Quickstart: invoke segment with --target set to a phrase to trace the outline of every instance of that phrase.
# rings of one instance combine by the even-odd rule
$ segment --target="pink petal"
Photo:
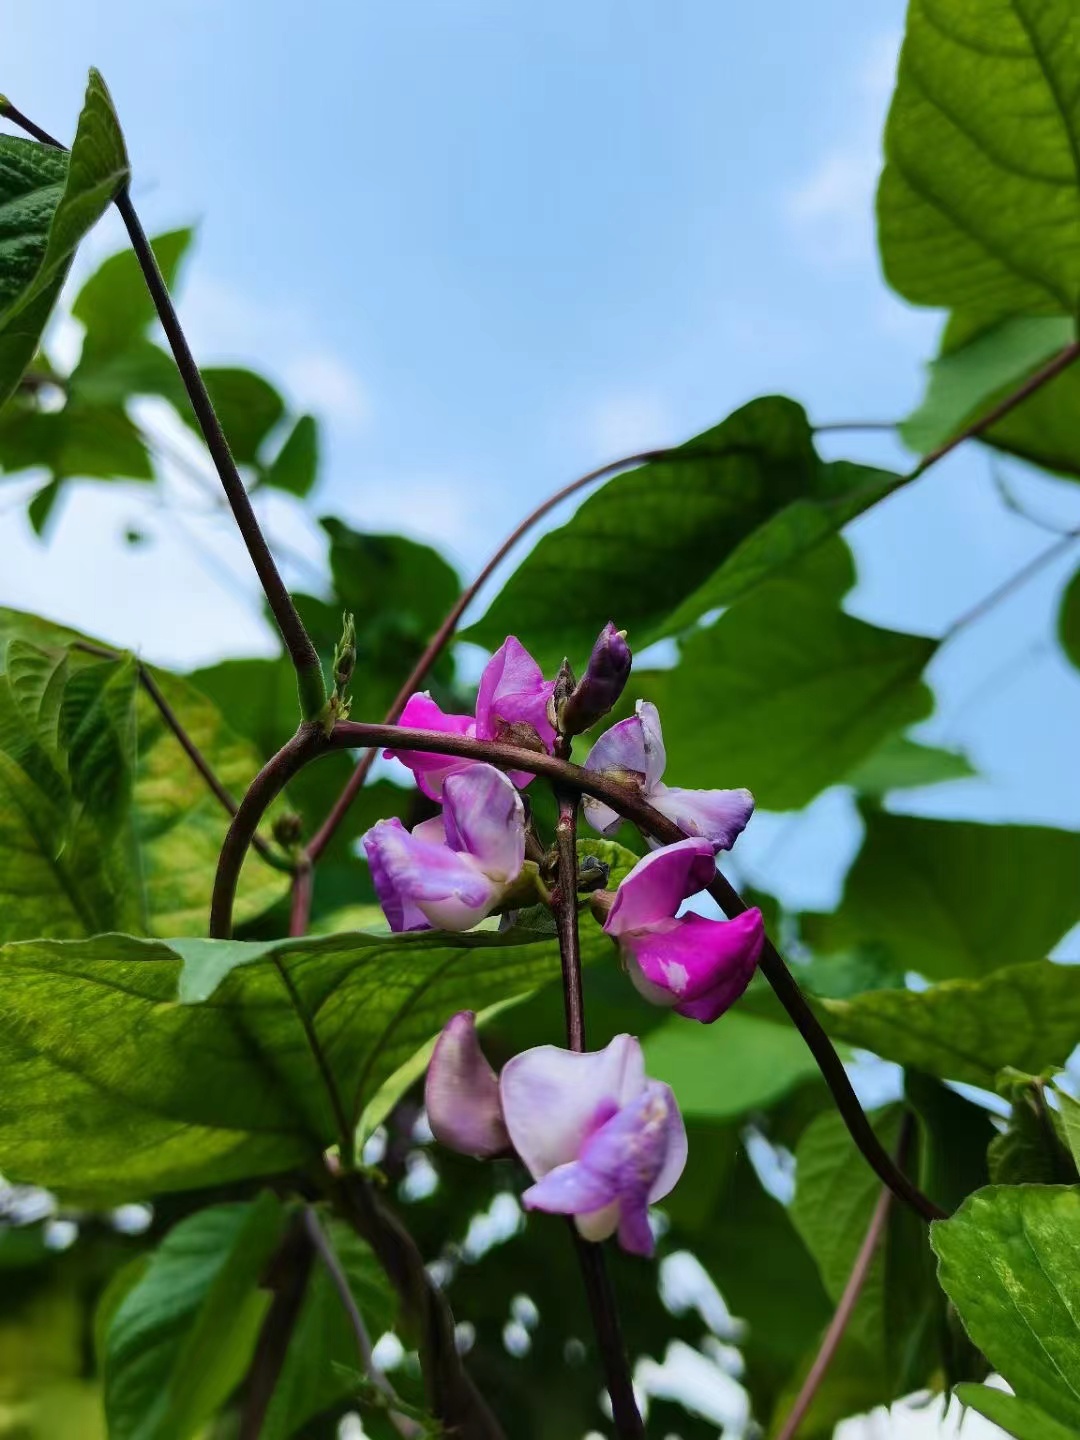
[[[368,860],[377,897],[392,930],[398,932],[428,929],[430,924],[407,892],[399,889],[395,874],[384,861],[384,855],[389,842],[388,831],[394,829],[407,833],[397,817],[380,821],[362,837],[362,843]]]
[[[398,759],[412,771],[420,789],[432,799],[440,800],[442,785],[447,775],[454,773],[475,762],[438,754],[388,748],[384,753],[387,758]],[[401,727],[437,731],[448,734],[465,735],[475,734],[475,723],[469,716],[445,715],[427,692],[414,694],[408,701],[398,723]]]
[[[577,1161],[570,1161],[551,1170],[523,1193],[521,1198],[524,1208],[540,1210],[549,1213],[572,1215],[585,1214],[602,1209],[618,1197],[612,1179],[591,1172]]]
[[[620,942],[630,962],[631,977],[645,996],[653,1001],[656,991],[664,997],[660,1002],[673,1004],[680,1014],[710,1024],[740,997],[751,980],[764,943],[764,926],[761,912],[756,907],[730,920],[715,920],[689,914],[670,927],[624,935]]]
[[[433,1052],[425,1083],[425,1107],[432,1132],[441,1143],[461,1153],[487,1159],[509,1149],[509,1137],[502,1117],[497,1076],[484,1055],[478,1040],[474,1012],[460,1012],[449,1020],[440,1035]]]
[[[372,866],[374,882],[393,900],[394,910],[384,909],[393,928],[398,909],[406,919],[418,910],[434,928],[464,931],[488,914],[501,897],[503,887],[484,874],[472,857],[413,836],[396,821],[379,821],[363,838],[364,849]]]
[[[500,725],[526,723],[533,727],[550,750],[556,736],[547,714],[547,704],[553,690],[553,682],[546,682],[539,665],[515,637],[510,636],[493,656],[484,670],[479,687],[476,708],[477,735],[484,739],[496,739]]]
[[[600,1115],[604,1123],[613,1111],[639,1094],[645,1083],[643,1058],[639,1041],[628,1035],[618,1035],[602,1051],[577,1053],[549,1045],[532,1048],[506,1062],[499,1081],[504,1118],[513,1144],[534,1179],[539,1180],[556,1167],[576,1159],[586,1137],[592,1132]]]
[[[620,885],[604,925],[605,932],[614,937],[646,928],[673,917],[684,900],[704,888],[715,877],[715,858],[711,843],[703,839],[689,838],[654,851],[636,864]]]
[[[649,794],[650,802],[689,835],[707,838],[718,849],[730,849],[747,824],[754,810],[754,796],[747,789],[703,790],[669,787],[659,784]]]
[[[452,850],[471,855],[486,875],[504,884],[512,882],[521,872],[525,854],[525,810],[521,797],[511,780],[504,774],[488,764],[474,764],[446,778],[443,789],[444,810],[443,815],[447,843]]]
[[[635,715],[615,725],[601,735],[585,760],[585,769],[608,773],[625,778],[632,775],[639,776],[647,798],[659,783],[666,764],[666,757],[658,713],[652,702],[638,700]],[[614,834],[622,819],[615,810],[595,798],[584,796],[583,810],[586,821],[602,835]]]

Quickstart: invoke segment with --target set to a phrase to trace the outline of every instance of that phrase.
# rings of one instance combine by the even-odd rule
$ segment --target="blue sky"
[[[143,220],[151,231],[197,219],[200,233],[180,301],[200,358],[253,362],[327,420],[325,506],[368,528],[401,528],[438,542],[469,573],[534,503],[577,473],[626,450],[685,439],[757,393],[788,392],[818,421],[899,418],[916,402],[938,321],[904,306],[883,287],[874,253],[871,208],[880,133],[903,16],[897,0],[733,7],[707,0],[521,5],[508,0],[439,0],[397,5],[105,0],[93,7],[56,0],[8,17],[1,88],[46,126],[70,135],[89,63],[104,71],[128,135]],[[213,579],[171,517],[150,515],[151,546],[119,554],[112,540],[139,511],[139,496],[88,487],[70,499],[45,550],[31,537],[8,488],[0,490],[1,600],[55,615],[177,665],[266,646],[242,554],[194,513],[185,522],[233,579]],[[1054,599],[1078,561],[1075,553],[943,653],[931,671],[940,706],[926,733],[966,746],[987,778],[903,797],[904,809],[1075,825],[1080,814],[1080,773],[1074,759],[1080,680],[1052,650]],[[848,608],[881,624],[936,633],[1049,540],[1000,507],[983,453],[970,449],[853,527],[861,579]],[[829,795],[799,821],[761,816],[741,844],[744,871],[773,881],[794,903],[827,903],[858,839],[846,796]],[[1006,467],[1016,486],[1042,513],[1080,523],[1080,488]],[[827,452],[903,466],[911,462],[887,436],[829,437]],[[292,546],[314,553],[303,519],[285,500],[272,506],[270,526]],[[111,221],[90,242],[83,271],[120,243]]]

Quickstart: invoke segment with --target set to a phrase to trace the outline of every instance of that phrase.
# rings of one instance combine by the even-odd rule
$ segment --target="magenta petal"
[[[453,850],[471,855],[488,876],[504,884],[514,881],[522,870],[525,853],[525,810],[521,797],[511,780],[504,774],[488,764],[474,764],[445,779],[443,790],[446,843]]]
[[[522,1194],[522,1204],[527,1209],[536,1209],[550,1213],[569,1215],[585,1214],[601,1209],[618,1198],[614,1183],[610,1178],[592,1172],[579,1162],[571,1161],[551,1170]]]
[[[484,739],[496,739],[500,725],[528,723],[535,729],[549,750],[554,742],[554,731],[547,713],[548,702],[553,690],[553,682],[546,682],[539,665],[515,637],[510,636],[493,656],[483,672],[477,696],[476,713],[477,735]]]
[[[576,1159],[582,1146],[601,1119],[608,1120],[614,1107],[621,1107],[640,1092],[645,1083],[643,1058],[639,1041],[628,1035],[619,1035],[602,1051],[578,1053],[548,1045],[529,1049],[508,1061],[501,1072],[500,1086],[503,1114],[514,1146],[533,1178],[539,1179],[558,1166]]]
[[[425,1107],[432,1132],[441,1143],[458,1152],[482,1158],[498,1155],[509,1148],[509,1137],[502,1117],[497,1076],[484,1055],[478,1040],[474,1012],[460,1012],[449,1020],[440,1035],[433,1052],[425,1083]]]
[[[430,929],[429,922],[410,897],[407,891],[400,889],[396,877],[397,871],[383,859],[390,840],[387,831],[395,829],[407,834],[397,817],[380,821],[362,837],[362,843],[368,860],[377,897],[392,930],[396,932]]]
[[[730,920],[715,920],[687,914],[673,926],[624,936],[620,944],[647,985],[672,997],[679,1014],[710,1024],[740,997],[751,980],[764,943],[764,926],[761,912],[756,907]]]
[[[730,849],[747,824],[754,810],[754,797],[748,789],[701,790],[661,785],[656,786],[649,794],[650,802],[689,835],[707,838],[719,849]]]
[[[619,886],[614,901],[603,928],[611,936],[617,937],[674,917],[682,902],[708,885],[715,876],[715,860],[712,844],[704,839],[688,838],[654,851],[637,863]]]
[[[651,1258],[655,1250],[655,1242],[648,1218],[648,1206],[644,1199],[636,1196],[631,1199],[624,1199],[620,1206],[620,1217],[618,1229],[618,1238],[621,1248],[629,1253],[645,1258]]]
[[[471,856],[456,853],[445,846],[416,838],[395,821],[379,821],[362,839],[377,885],[381,883],[386,894],[392,897],[406,917],[419,910],[432,927],[456,931],[468,929],[490,912],[500,897],[503,887],[484,873]],[[394,915],[387,909],[388,920],[394,925]]]
[[[447,776],[474,762],[469,760],[426,752],[389,748],[384,751],[385,757],[399,760],[411,770],[421,790],[432,799],[440,800],[442,784]],[[398,723],[401,727],[437,731],[447,734],[470,735],[475,733],[475,722],[467,716],[445,714],[427,692],[414,694],[406,704]]]

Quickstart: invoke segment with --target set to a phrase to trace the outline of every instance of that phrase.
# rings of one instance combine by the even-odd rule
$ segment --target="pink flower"
[[[621,1246],[632,1253],[649,1256],[654,1248],[647,1207],[672,1191],[686,1163],[687,1149],[685,1129],[670,1087],[647,1079],[639,1041],[620,1034],[602,1051],[577,1053],[551,1046],[535,1047],[507,1062],[498,1081],[498,1114],[493,1103],[494,1076],[476,1041],[474,1015],[465,1011],[449,1020],[435,1048],[425,1087],[429,1120],[437,1137],[452,1148],[472,1154],[493,1155],[505,1147],[507,1136],[535,1182],[521,1197],[526,1208],[573,1216],[583,1237],[597,1242],[617,1232]]]
[[[667,762],[657,708],[650,702],[638,700],[635,715],[619,723],[600,736],[584,763],[587,770],[612,773],[618,778],[637,781],[646,800],[688,834],[709,839],[715,849],[730,849],[750,819],[755,801],[749,789],[694,790],[664,785],[661,779]],[[602,802],[586,795],[583,804],[585,818],[594,829],[605,835],[614,833],[622,821],[616,812]]]
[[[691,914],[676,918],[681,903],[708,885],[716,871],[711,840],[690,838],[657,850],[638,862],[620,885],[603,927],[619,944],[632,981],[640,993],[652,1003],[675,1008],[679,1014],[707,1023],[713,1022],[739,998],[751,980],[765,940],[762,912],[755,907],[730,920],[717,920]]]
[[[377,822],[362,838],[379,901],[394,932],[432,928],[465,931],[494,910],[521,872],[525,853],[525,812],[521,797],[511,780],[492,766],[474,763],[443,778],[443,813],[407,831],[396,818]]]
[[[515,637],[508,637],[484,669],[477,696],[475,717],[444,714],[428,692],[413,694],[404,708],[398,724],[410,728],[432,730],[484,740],[497,740],[509,725],[530,725],[550,751],[556,736],[548,716],[548,703],[555,682],[546,682],[538,665]],[[450,756],[388,749],[385,756],[398,759],[412,771],[421,790],[432,799],[439,799],[445,778],[474,762]],[[511,778],[522,788],[534,777],[527,772],[513,772]]]

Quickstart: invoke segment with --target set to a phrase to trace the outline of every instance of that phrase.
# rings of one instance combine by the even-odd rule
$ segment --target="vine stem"
[[[868,1227],[836,1309],[818,1351],[796,1399],[775,1440],[793,1440],[806,1416],[821,1384],[835,1356],[868,1277],[879,1245],[884,1235],[893,1197],[891,1190],[885,1185],[878,1198]],[[905,1112],[901,1125],[896,1158],[897,1167],[903,1170],[912,1134],[912,1117],[910,1112]]]
[[[315,718],[326,703],[325,679],[319,657],[278,570],[255,513],[202,376],[189,345],[157,261],[125,185],[113,200],[123,221],[197,421],[232,512],[297,675],[302,717],[307,721]],[[5,98],[0,98],[0,114],[47,146],[65,151],[67,147],[31,120]]]
[[[272,1290],[273,1298],[260,1330],[248,1375],[239,1428],[239,1440],[259,1440],[275,1389],[280,1378],[305,1297],[315,1258],[314,1247],[301,1219],[298,1215],[289,1227],[276,1253],[272,1258],[263,1284]]]
[[[454,603],[399,690],[385,716],[385,723],[390,724],[398,719],[411,695],[421,686],[441,653],[456,631],[462,616],[481,588],[511,551],[533,527],[562,502],[590,484],[643,464],[671,457],[676,451],[671,448],[644,451],[621,457],[583,474],[545,499],[512,531]],[[373,751],[362,757],[322,824],[307,846],[307,853],[312,862],[317,861],[336,831],[356,796],[366,781],[375,757]],[[701,458],[700,451],[693,458]]]
[[[394,1408],[399,1398],[391,1383],[375,1362],[371,1339],[340,1260],[314,1209],[307,1205],[303,1212],[303,1222],[308,1236],[323,1265],[347,1315],[355,1340],[363,1372],[370,1383],[387,1401],[390,1422],[402,1440],[420,1440],[424,1432],[418,1423]]]
[[[340,721],[328,737],[318,726],[304,726],[260,772],[239,807],[220,854],[212,904],[211,936],[225,939],[230,933],[233,901],[246,850],[265,809],[299,768],[324,754],[357,747],[391,746],[396,749],[443,754],[489,763],[503,770],[520,770],[544,777],[578,794],[589,794],[608,805],[664,845],[687,837],[682,830],[648,804],[640,791],[559,758],[520,747],[392,725]],[[814,1056],[855,1143],[882,1181],[926,1220],[946,1217],[944,1213],[898,1168],[878,1140],[856,1096],[839,1056],[776,947],[767,939],[759,966]],[[725,912],[732,916],[748,908],[729,882],[719,873],[709,890]]]
[[[635,1395],[614,1293],[608,1276],[602,1246],[583,1239],[571,1217],[567,1222],[572,1235],[600,1353],[618,1440],[644,1440],[645,1431]],[[557,876],[553,904],[561,955],[568,1048],[579,1053],[586,1048],[585,1022],[577,895],[577,824],[580,794],[555,786],[558,811],[556,831]]]

